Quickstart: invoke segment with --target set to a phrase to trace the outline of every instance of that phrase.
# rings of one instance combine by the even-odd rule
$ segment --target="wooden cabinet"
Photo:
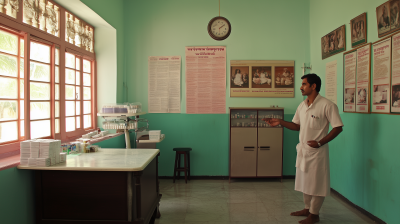
[[[283,119],[284,113],[284,108],[230,108],[230,169],[229,178],[282,178],[283,150],[283,127],[279,126],[275,127],[271,127],[260,119],[267,118],[278,118]]]

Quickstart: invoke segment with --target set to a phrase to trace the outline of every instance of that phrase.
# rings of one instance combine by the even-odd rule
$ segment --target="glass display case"
[[[284,115],[283,112],[283,108],[268,108],[264,109],[231,109],[230,114],[230,126],[233,127],[253,127],[274,128],[278,128],[282,126],[280,125],[273,127],[269,126],[265,121],[262,121],[263,118],[274,118],[283,119]]]

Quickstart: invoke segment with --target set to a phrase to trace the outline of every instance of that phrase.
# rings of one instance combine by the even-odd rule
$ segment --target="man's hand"
[[[318,142],[314,140],[310,141],[307,141],[307,143],[310,147],[315,148],[319,148]]]
[[[279,125],[280,123],[281,125],[281,119],[271,118],[263,118],[262,120],[269,124],[270,126],[274,127]]]

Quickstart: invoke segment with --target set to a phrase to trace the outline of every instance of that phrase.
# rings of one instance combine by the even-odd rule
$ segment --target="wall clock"
[[[210,20],[210,21],[207,28],[209,35],[214,39],[220,41],[225,39],[230,36],[231,30],[231,25],[229,21],[225,18],[220,16],[217,16]]]

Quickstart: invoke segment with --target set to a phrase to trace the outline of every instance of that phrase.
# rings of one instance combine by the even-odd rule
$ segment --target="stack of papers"
[[[40,142],[36,140],[36,141],[34,140],[30,142],[30,151],[31,155],[30,158],[39,158],[40,152]]]
[[[41,167],[47,167],[51,165],[50,162],[50,158],[37,158],[36,161],[36,166]]]
[[[30,157],[30,144],[31,140],[27,140],[27,141],[20,142],[20,164],[24,166],[28,166],[28,160]]]
[[[58,142],[57,142],[54,140],[42,139],[44,140],[40,140],[40,153],[39,157],[42,158],[50,158],[50,163],[51,165],[55,165],[56,163],[56,151],[57,151],[56,147],[58,146]]]
[[[28,166],[34,167],[37,166],[37,158],[29,158],[28,161]]]

